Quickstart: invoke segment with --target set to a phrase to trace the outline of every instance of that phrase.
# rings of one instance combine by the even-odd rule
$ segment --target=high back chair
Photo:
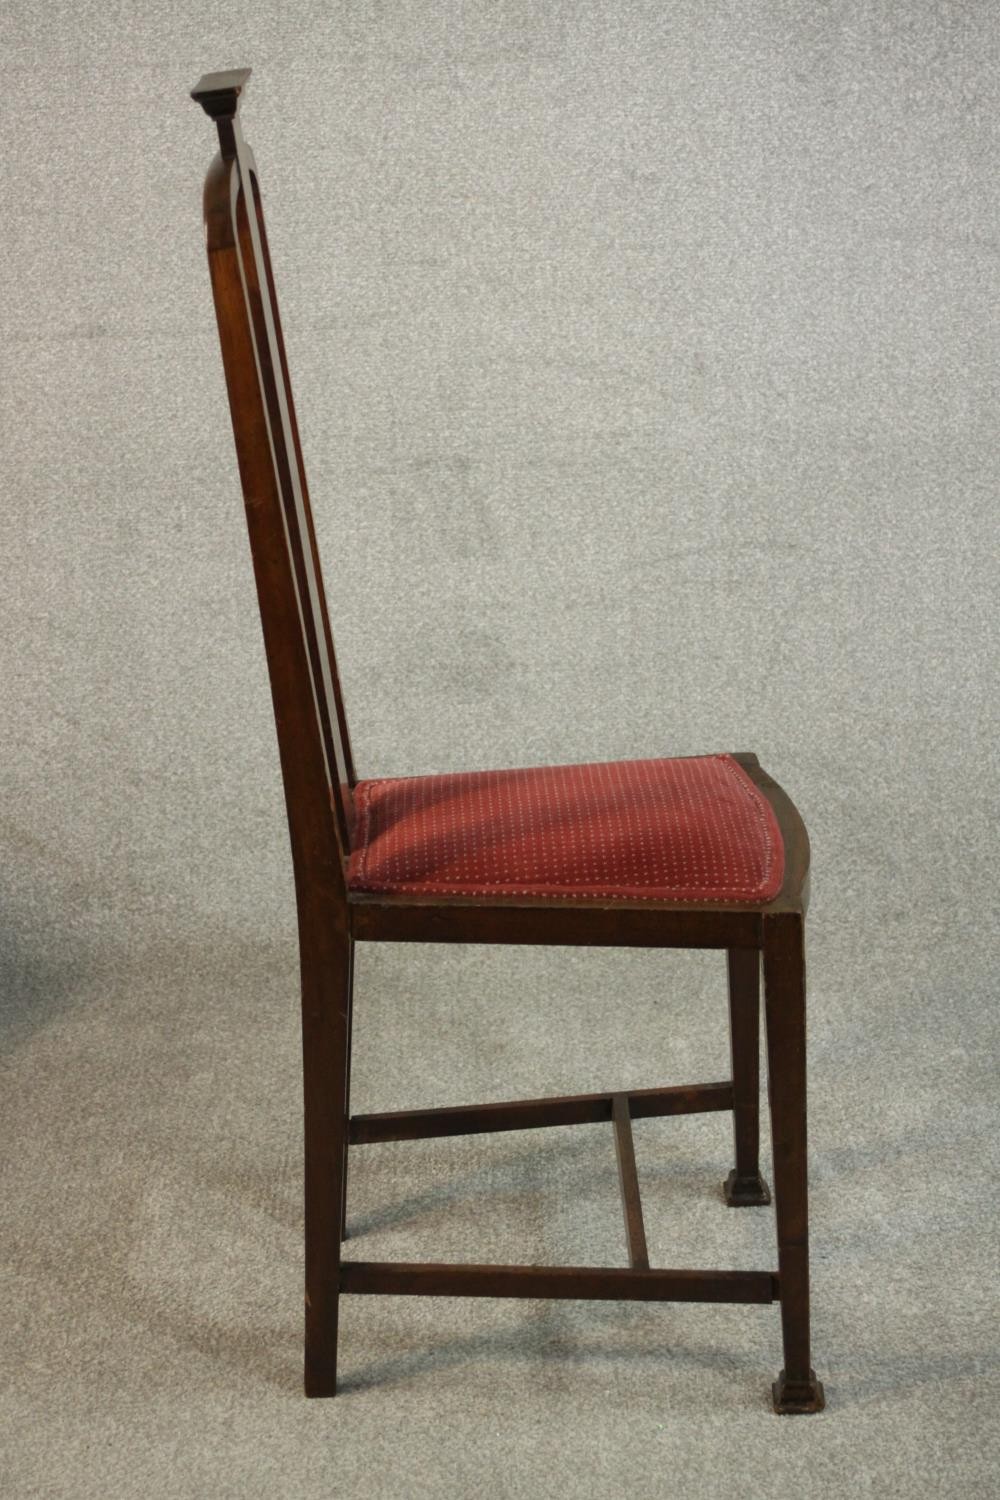
[[[254,159],[242,136],[237,112],[250,70],[205,75],[191,93],[218,127],[220,150],[208,169],[204,193],[208,255],[271,684],[294,868],[300,946],[305,1118],[305,1390],[311,1397],[335,1394],[339,1297],[369,1294],[780,1303],[785,1366],[772,1388],[776,1411],[817,1412],[825,1399],[810,1362],[807,1201],[804,925],[809,842],[790,800],[749,753],[359,781],[356,776],[327,613]],[[353,953],[356,942],[551,944],[725,949],[728,962],[732,1078],[707,1084],[380,1114],[348,1114]],[[348,1156],[366,1143],[594,1122],[609,1121],[617,1149],[628,1264],[614,1267],[377,1263],[343,1258]],[[771,1202],[758,1168],[759,977],[763,957],[778,1270],[666,1270],[649,1266],[631,1129],[633,1118],[728,1110],[734,1121],[735,1163],[723,1187],[734,1208]]]

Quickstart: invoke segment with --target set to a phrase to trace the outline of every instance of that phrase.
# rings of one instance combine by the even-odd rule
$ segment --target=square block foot
[[[723,1186],[723,1190],[726,1202],[729,1206],[765,1206],[771,1203],[771,1196],[767,1185],[759,1173],[751,1176],[739,1176],[734,1169],[729,1174]]]
[[[335,1397],[337,1390],[336,1365],[332,1364],[317,1363],[313,1364],[307,1363],[304,1372],[304,1392],[306,1397],[320,1399]]]
[[[808,1380],[787,1381],[784,1370],[772,1386],[774,1409],[777,1414],[805,1414],[819,1412],[825,1408],[825,1396],[823,1386],[816,1376],[814,1370],[810,1370]]]

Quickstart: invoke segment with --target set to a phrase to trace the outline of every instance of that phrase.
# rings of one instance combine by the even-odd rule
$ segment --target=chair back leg
[[[347,1145],[347,1096],[349,1061],[352,961],[352,940],[346,932],[327,933],[321,951],[315,952],[307,941],[302,943],[302,999],[305,1155],[305,1389],[308,1396],[334,1396],[336,1388],[338,1309]]]
[[[735,1157],[735,1166],[724,1183],[725,1202],[734,1207],[767,1205],[771,1202],[770,1192],[759,1171],[759,1113],[760,955],[758,949],[729,949],[727,953]]]
[[[355,958],[353,940],[348,946],[347,1015],[346,1055],[345,1066],[344,1107],[345,1126],[343,1174],[341,1192],[341,1241],[348,1239],[347,1221],[347,1196],[349,1157],[349,1144],[347,1132],[349,1128],[353,1009],[353,993]]]

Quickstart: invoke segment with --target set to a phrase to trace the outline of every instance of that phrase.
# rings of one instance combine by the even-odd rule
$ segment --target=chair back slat
[[[205,205],[208,251],[271,679],[293,848],[305,841],[315,857],[317,840],[332,808],[341,873],[355,824],[352,791],[355,779],[349,736],[328,615],[255,163],[240,129],[236,110],[250,70],[237,73],[207,75],[191,93],[218,124],[221,150],[206,178]]]

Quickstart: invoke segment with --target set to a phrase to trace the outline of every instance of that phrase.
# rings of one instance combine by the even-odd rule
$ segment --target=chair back
[[[269,670],[297,883],[317,881],[343,898],[345,865],[354,825],[352,756],[324,591],[265,228],[259,182],[253,154],[243,138],[237,111],[251,70],[205,75],[191,94],[218,126],[220,150],[208,170],[203,195],[209,263]]]

